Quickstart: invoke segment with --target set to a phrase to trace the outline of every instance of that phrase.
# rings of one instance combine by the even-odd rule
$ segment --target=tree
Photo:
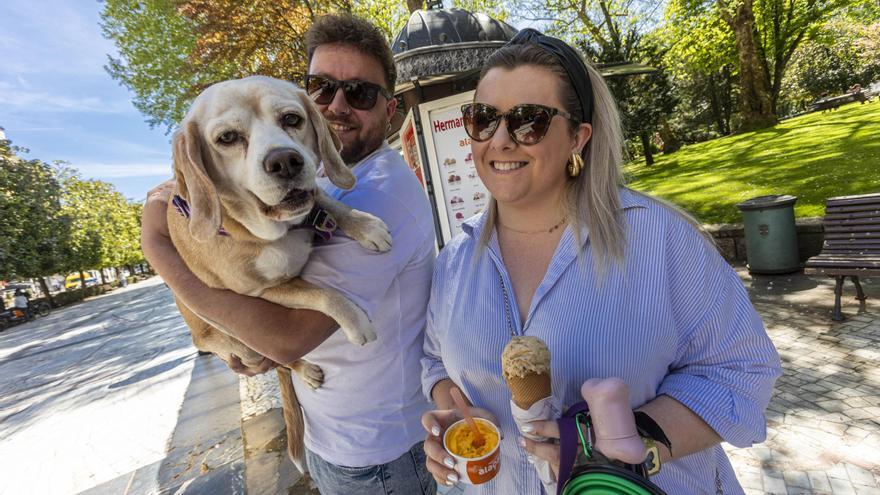
[[[580,49],[595,63],[641,62],[657,68],[653,74],[607,79],[608,84],[620,109],[625,132],[628,139],[639,143],[648,165],[653,163],[651,138],[677,103],[671,93],[671,85],[662,60],[663,47],[658,40],[644,35],[657,22],[659,11],[656,3],[636,0],[551,0],[545,3],[533,2],[526,7],[529,16],[534,20],[551,20],[551,33],[569,41]]]
[[[755,37],[756,25],[752,0],[716,0],[717,6],[722,19],[728,24],[735,37],[739,64],[742,130],[748,130],[774,125],[777,121],[774,111],[770,89],[762,71],[762,62],[759,58],[758,49]]]
[[[716,8],[707,7],[698,13],[679,2],[672,1],[667,6],[664,25],[655,33],[667,48],[663,62],[668,65],[675,86],[674,90],[683,104],[675,112],[675,127],[688,143],[708,136],[698,129],[707,125],[709,134],[726,135],[731,133],[731,118],[733,113],[736,71],[738,64],[736,44],[733,34]]]
[[[165,126],[170,131],[182,118],[191,100],[209,85],[224,80],[258,74],[299,82],[306,73],[307,63],[303,36],[316,16],[327,12],[346,11],[365,18],[376,24],[390,41],[400,30],[414,7],[421,7],[423,2],[395,0],[257,0],[243,2],[236,0],[106,0],[100,21],[104,36],[115,43],[119,57],[109,57],[105,68],[111,76],[133,92],[135,105],[146,117],[151,126]],[[502,20],[507,16],[500,0],[454,0],[453,5],[491,14]]]
[[[60,270],[61,256],[69,231],[60,210],[61,188],[52,166],[37,160],[25,160],[17,156],[18,149],[10,147],[9,141],[0,141],[0,279],[19,278],[38,278],[45,294],[49,294],[48,287],[42,277]]]
[[[752,129],[771,125],[777,121],[777,109],[785,73],[798,46],[829,18],[841,12],[871,3],[867,0],[671,0],[668,7],[679,13],[679,18],[692,16],[704,16],[712,9],[722,18],[735,38],[740,89],[741,130]],[[697,33],[685,37],[689,41],[696,41]]]

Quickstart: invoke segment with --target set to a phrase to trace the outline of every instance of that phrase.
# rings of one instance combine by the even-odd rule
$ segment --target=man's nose
[[[278,148],[269,152],[264,159],[263,164],[264,171],[270,175],[282,179],[290,179],[296,176],[303,167],[304,161],[300,153],[291,148]]]
[[[338,115],[345,115],[351,113],[351,108],[346,100],[343,88],[339,86],[336,91],[333,98],[327,108],[332,113]]]

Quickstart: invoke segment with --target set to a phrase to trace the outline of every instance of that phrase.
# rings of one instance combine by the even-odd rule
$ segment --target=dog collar
[[[325,241],[329,241],[338,227],[338,224],[333,216],[329,212],[324,209],[319,207],[314,207],[302,224],[294,228],[307,228],[312,230]]]
[[[188,219],[191,217],[191,211],[187,201],[178,195],[173,195],[172,203],[178,213]],[[221,226],[218,231],[218,235],[225,236],[229,236],[228,232]]]
[[[325,241],[330,240],[338,226],[338,224],[333,216],[323,208],[315,207],[301,224],[293,227],[292,229],[311,229]],[[188,219],[191,217],[191,211],[187,201],[177,194],[173,196],[172,203],[178,213]],[[229,236],[228,232],[221,226],[217,235],[225,236]]]

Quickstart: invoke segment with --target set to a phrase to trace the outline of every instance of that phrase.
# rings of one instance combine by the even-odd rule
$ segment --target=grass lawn
[[[846,105],[833,112],[813,113],[785,121],[772,128],[717,139],[685,147],[670,155],[657,155],[654,166],[646,167],[643,159],[625,166],[631,188],[667,199],[687,209],[704,223],[741,223],[741,215],[735,204],[752,197],[774,194],[790,194],[798,197],[795,213],[797,217],[823,216],[825,198],[836,196],[880,192],[880,102],[875,100],[864,105],[856,103]]]

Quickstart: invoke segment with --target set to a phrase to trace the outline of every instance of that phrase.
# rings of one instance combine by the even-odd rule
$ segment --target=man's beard
[[[379,148],[384,140],[384,133],[385,125],[380,122],[364,136],[359,135],[355,136],[353,141],[343,143],[343,148],[340,152],[341,157],[347,165],[352,166]],[[340,118],[327,119],[335,123],[351,126],[351,122],[346,119],[339,119]],[[366,128],[361,127],[360,132]]]

